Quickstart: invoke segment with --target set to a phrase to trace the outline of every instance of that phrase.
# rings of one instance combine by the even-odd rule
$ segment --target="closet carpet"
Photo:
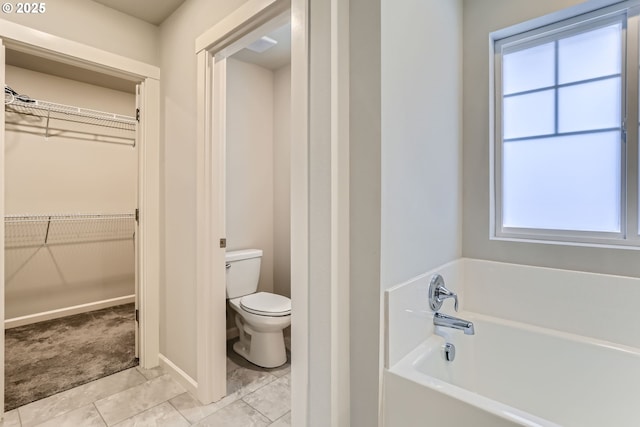
[[[5,330],[5,412],[31,402],[137,365],[135,354],[135,322],[134,303],[117,306]]]

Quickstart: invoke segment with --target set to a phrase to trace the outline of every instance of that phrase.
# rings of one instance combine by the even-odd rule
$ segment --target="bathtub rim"
[[[472,321],[477,320],[485,322],[492,323],[516,329],[521,329],[525,331],[549,336],[562,339],[569,341],[622,352],[640,358],[640,348],[635,347],[604,340],[597,338],[585,336],[563,331],[511,320],[496,317],[469,311],[465,311],[462,315]]]
[[[403,358],[385,371],[391,375],[396,375],[404,379],[423,386],[491,414],[497,417],[528,427],[563,427],[558,424],[525,411],[516,408],[431,376],[419,370],[417,366],[430,353],[434,351],[434,340],[445,340],[435,332],[412,350]],[[579,343],[624,353],[640,359],[640,349],[633,347],[598,339],[546,328],[534,325],[485,315],[468,311],[464,311],[459,314],[467,320],[491,323]]]
[[[476,393],[430,376],[416,369],[414,364],[423,357],[425,353],[431,350],[429,340],[422,343],[396,364],[390,368],[385,370],[388,375],[395,375],[407,380],[425,387],[435,392],[440,393],[498,417],[526,427],[563,427],[547,420]]]

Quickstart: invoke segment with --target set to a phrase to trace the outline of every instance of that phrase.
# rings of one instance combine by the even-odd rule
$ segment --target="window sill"
[[[527,236],[501,236],[494,235],[490,236],[490,241],[497,241],[530,244],[542,244],[560,246],[567,246],[606,249],[627,250],[640,251],[640,241],[623,241],[623,240],[612,242],[614,241],[589,242],[581,241],[561,240],[558,237],[550,238]]]

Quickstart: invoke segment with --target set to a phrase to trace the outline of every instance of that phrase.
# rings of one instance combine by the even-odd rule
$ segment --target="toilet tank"
[[[244,250],[230,251],[226,252],[226,292],[229,299],[243,296],[257,292],[259,280],[262,250],[256,249],[246,249]]]

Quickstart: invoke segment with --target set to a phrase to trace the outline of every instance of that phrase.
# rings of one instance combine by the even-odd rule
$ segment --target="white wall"
[[[273,276],[273,289],[275,293],[291,297],[290,232],[291,226],[290,219],[291,211],[290,182],[291,168],[290,164],[291,134],[291,66],[288,65],[274,71],[274,149],[273,153],[274,207],[273,225],[274,235],[273,249],[274,253]]]
[[[258,291],[273,292],[283,295],[290,296],[290,95],[290,65],[274,71],[253,64],[229,58],[227,72],[227,85],[226,208],[226,225],[227,251],[259,247],[263,252]],[[235,327],[234,314],[228,310],[227,329]]]
[[[439,1],[407,0],[400,5],[396,2],[383,2],[382,31],[382,280],[383,289],[392,286],[461,256],[461,167],[462,143],[461,120],[462,84],[462,3],[458,1],[443,2]]]
[[[380,286],[377,290],[376,314],[367,309],[371,317],[367,320],[374,325],[383,318],[380,301],[384,290],[459,257],[461,253],[461,226],[462,204],[461,200],[462,118],[462,1],[412,0],[397,1],[381,0],[381,187]],[[380,353],[384,345],[373,347],[374,340],[382,342],[381,328],[365,330],[360,326],[360,333],[366,333],[368,342],[357,343],[357,331],[351,330],[352,346],[359,349],[357,357],[368,354],[363,362],[352,364],[352,378],[358,374],[359,380],[352,382],[352,403],[359,425],[376,425],[375,411],[378,406],[377,384],[381,377],[382,357]],[[368,378],[363,369],[370,371]],[[372,375],[375,368],[379,375]]]
[[[577,0],[542,0],[538,1],[488,0],[481,1],[466,0],[464,4],[464,156],[464,198],[463,255],[467,257],[601,273],[640,276],[640,265],[636,251],[542,244],[490,241],[489,158],[489,46],[488,37],[490,32],[582,3]],[[606,1],[588,2],[602,4]]]
[[[33,135],[23,132],[9,130],[17,128],[9,124],[17,120],[21,123],[32,123],[38,126],[45,126],[46,120],[29,119],[13,113],[7,113],[6,120],[8,124],[5,144],[6,156],[5,184],[6,214],[35,213],[114,212],[133,211],[137,206],[137,147],[100,143],[85,139],[68,138],[56,136],[46,140],[43,135]],[[91,85],[11,66],[6,66],[6,80],[8,85],[18,92],[37,99],[135,117],[135,95]],[[107,136],[118,135],[124,138],[134,137],[132,132],[117,132],[107,128],[86,125],[80,126],[62,121],[50,120],[50,128],[66,130],[75,129]],[[34,132],[36,128],[21,126],[21,130]],[[55,135],[57,130],[52,130],[50,134]],[[71,137],[80,136],[70,133]],[[44,129],[37,132],[44,134]]]
[[[350,426],[378,426],[380,371],[380,327],[381,221],[381,153],[382,149],[381,130],[381,1],[362,0],[349,2],[349,120],[349,212],[349,306],[350,326],[349,330],[350,362],[349,366]]]
[[[161,273],[161,305],[160,352],[191,377],[196,379],[196,267],[195,260],[196,238],[196,175],[196,70],[195,39],[242,4],[243,0],[222,0],[214,2],[207,0],[188,0],[160,26],[161,42],[161,115],[163,122],[161,133],[161,204],[163,211],[161,215],[161,258],[164,269]]]
[[[92,1],[82,0],[49,0],[45,2],[46,10],[45,14],[33,14],[3,13],[1,18],[71,40],[154,65],[159,65],[159,31],[158,27]]]
[[[401,1],[381,0],[379,9],[369,1],[351,1],[350,6],[350,142],[350,254],[351,282],[350,303],[351,323],[350,332],[351,426],[378,426],[382,359],[382,314],[381,299],[383,290],[460,256],[461,252],[461,199],[462,1],[411,0]]]
[[[45,126],[45,120],[6,112],[7,130],[5,136],[5,207],[8,214],[133,213],[137,205],[137,149],[130,146],[93,142],[93,135],[83,136],[73,132],[74,138],[53,136],[45,140],[44,131],[32,126]],[[45,247],[34,245],[44,243],[44,224],[38,223],[28,228],[34,239],[14,239],[28,230],[14,226],[7,227],[6,272],[5,293],[6,297],[5,316],[11,318],[134,294],[134,249],[132,240],[55,245],[55,240],[59,243],[78,242],[53,224],[49,235],[54,241]],[[14,90],[38,99],[133,116],[135,112],[135,95],[103,88],[11,66],[6,66],[6,81]],[[59,129],[114,135],[113,129],[50,120],[51,135],[57,134]],[[105,234],[105,238],[131,236],[134,228],[133,221],[118,222],[115,233]],[[98,222],[67,223],[64,228],[73,233],[99,229]],[[134,137],[133,133],[116,132],[121,136]]]
[[[273,292],[274,235],[274,75],[272,71],[258,66],[229,58],[227,71],[226,162],[226,234],[228,251],[241,249],[256,248],[263,250],[260,275],[259,291]]]

